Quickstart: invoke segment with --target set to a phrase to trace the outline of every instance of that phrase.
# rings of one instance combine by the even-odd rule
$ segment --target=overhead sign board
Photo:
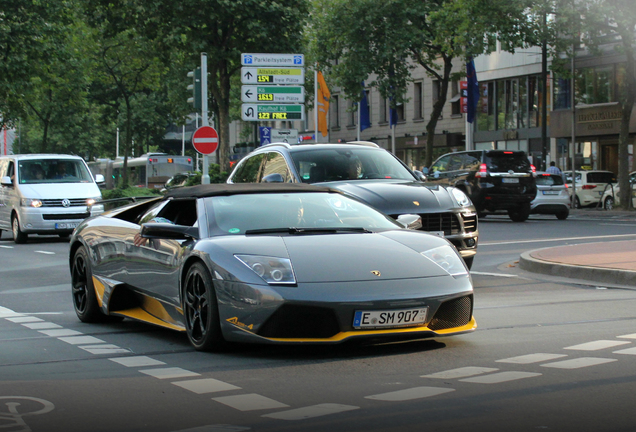
[[[286,54],[264,53],[241,53],[241,66],[304,66],[304,54]]]
[[[241,90],[243,102],[252,102],[297,103],[304,103],[305,101],[304,87],[300,86],[265,86],[243,85]]]
[[[241,112],[243,121],[255,121],[300,120],[305,120],[304,109],[304,105],[292,105],[256,104],[242,104],[242,108]]]
[[[298,85],[304,85],[304,68],[302,67],[295,68],[275,67],[243,67],[241,70],[241,78],[242,84],[275,84]]]

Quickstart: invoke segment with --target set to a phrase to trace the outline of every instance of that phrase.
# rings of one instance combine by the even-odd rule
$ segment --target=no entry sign
[[[197,129],[193,134],[192,139],[192,143],[195,149],[200,153],[206,155],[212,154],[217,150],[218,146],[218,136],[217,131],[213,128],[209,126],[202,126]]]

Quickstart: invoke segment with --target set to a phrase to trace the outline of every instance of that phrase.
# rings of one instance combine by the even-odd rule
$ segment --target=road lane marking
[[[34,323],[22,323],[23,326],[33,330],[58,329],[62,329],[62,326],[52,323],[48,322],[36,322]]]
[[[536,354],[531,354],[514,357],[498,360],[496,362],[506,363],[521,364],[528,364],[542,362],[558,358],[567,357],[567,355],[561,354],[535,353]]]
[[[11,249],[15,248],[12,246],[7,246],[3,245],[1,246],[0,247],[0,248]]]
[[[53,337],[70,336],[77,336],[82,335],[84,334],[78,331],[67,329],[55,329],[53,330],[40,330],[39,333],[41,333],[45,335]]]
[[[300,420],[344,412],[358,409],[361,407],[346,405],[329,403],[325,403],[291,410],[268,414],[261,416],[264,417],[291,421],[296,420]]]
[[[110,358],[109,360],[120,364],[127,367],[143,367],[150,366],[163,365],[166,363],[146,356],[134,356],[132,357],[128,357]]]
[[[632,334],[623,335],[621,336],[616,336],[619,338],[636,339],[636,333],[632,333]]]
[[[491,276],[498,277],[515,278],[519,278],[519,276],[515,275],[504,274],[498,273],[481,272],[477,271],[470,271],[471,276],[472,275],[478,275]]]
[[[8,318],[6,319],[14,323],[23,323],[40,322],[44,322],[44,320],[36,317],[26,316],[20,316],[22,317]]]
[[[241,411],[249,411],[271,409],[287,408],[290,406],[258,394],[245,394],[241,395],[228,396],[212,398],[214,400],[223,404]]]
[[[627,349],[615,351],[612,353],[619,354],[636,355],[636,348],[629,348]]]
[[[600,239],[634,237],[636,234],[626,234],[622,235],[618,235],[596,236],[574,237],[563,238],[545,239],[523,240],[514,241],[494,242],[479,242],[479,247],[487,246],[515,244],[532,243],[556,242],[576,240]]]
[[[10,309],[0,306],[0,318],[19,317],[24,316],[24,315],[20,313],[16,313],[16,312]]]
[[[210,378],[201,379],[184,381],[172,382],[173,384],[195,393],[200,394],[212,393],[217,392],[241,389],[241,388],[225,382]]]
[[[550,363],[540,365],[544,367],[563,369],[575,369],[592,366],[613,362],[618,361],[615,359],[583,357],[581,358],[573,359]]]
[[[110,344],[102,344],[98,345],[83,345],[78,347],[92,354],[99,355],[106,354],[113,355],[111,354],[128,353],[132,352],[128,349],[122,348],[118,346]]]
[[[106,343],[102,340],[91,336],[71,336],[69,337],[58,337],[58,340],[74,345],[89,344],[93,344]]]
[[[175,431],[173,432],[240,432],[249,430],[252,428],[242,426],[238,426],[221,424],[222,425],[209,425],[191,428],[185,430]]]
[[[594,351],[632,343],[629,341],[624,341],[602,340],[585,343],[563,348],[569,350]]]
[[[390,392],[368,396],[365,396],[365,399],[369,399],[385,401],[404,401],[425,398],[435,396],[446,393],[455,391],[455,389],[449,388],[427,387],[423,386],[403,390]]]
[[[500,370],[496,368],[478,367],[461,367],[463,368],[458,368],[427,375],[423,375],[420,377],[425,378],[448,379],[452,379],[463,378],[486,373],[494,372]]]
[[[45,251],[43,251],[37,250],[33,252],[43,254],[49,255],[53,255],[57,254],[55,252]]]
[[[469,378],[461,379],[458,381],[466,382],[486,384],[497,384],[505,382],[528,378],[540,376],[542,375],[541,373],[521,372],[516,372],[510,371],[508,372],[501,372],[482,376],[478,376]]]
[[[159,368],[153,369],[139,370],[139,372],[152,376],[159,379],[164,379],[183,378],[187,377],[200,376],[200,374],[180,368],[176,367],[169,367],[165,368]]]

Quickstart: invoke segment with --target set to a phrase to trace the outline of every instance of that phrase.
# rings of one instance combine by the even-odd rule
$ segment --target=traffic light
[[[193,84],[188,85],[187,89],[192,91],[192,97],[188,98],[188,102],[193,104],[194,108],[199,111],[202,109],[201,96],[201,68],[199,67],[192,71],[188,72],[187,76],[193,78]]]

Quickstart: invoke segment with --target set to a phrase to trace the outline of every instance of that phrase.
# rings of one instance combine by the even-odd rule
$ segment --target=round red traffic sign
[[[192,143],[195,149],[200,153],[206,155],[212,154],[217,150],[218,146],[218,136],[217,131],[213,128],[209,126],[202,126],[197,129],[193,134],[192,139]]]

